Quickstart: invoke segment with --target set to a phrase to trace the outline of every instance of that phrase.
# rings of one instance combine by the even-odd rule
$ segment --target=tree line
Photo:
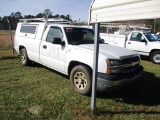
[[[21,12],[14,12],[16,13],[12,12],[9,16],[0,17],[0,30],[7,30],[9,29],[9,25],[8,20],[10,23],[11,29],[14,30],[16,29],[17,24],[19,21],[19,19],[23,19],[36,18],[41,18],[45,17],[50,18],[62,18],[66,19],[70,21],[72,21],[71,16],[69,14],[65,15],[61,15],[57,14],[56,15],[52,15],[52,11],[51,13],[50,9],[45,9],[43,13],[38,13],[38,14],[34,16],[35,15],[26,15],[22,16]]]

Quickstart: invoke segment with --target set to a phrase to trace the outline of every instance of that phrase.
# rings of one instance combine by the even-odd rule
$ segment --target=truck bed
[[[107,43],[111,45],[113,45],[121,47],[125,47],[126,36],[124,35],[114,34],[100,33],[101,40],[102,39],[104,39],[105,43]]]

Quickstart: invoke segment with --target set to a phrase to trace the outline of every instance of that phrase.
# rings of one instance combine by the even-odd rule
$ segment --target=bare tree
[[[47,17],[52,16],[52,11],[51,13],[50,9],[45,9],[43,13],[44,17],[49,18]]]

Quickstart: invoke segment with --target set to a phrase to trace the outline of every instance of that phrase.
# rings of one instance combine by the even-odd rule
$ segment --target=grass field
[[[25,120],[36,119],[40,120],[49,119],[80,120],[144,120],[156,120],[160,119],[160,66],[152,63],[144,58],[141,63],[144,67],[144,72],[138,83],[135,84],[121,90],[109,93],[97,93],[97,110],[98,114],[96,116],[92,116],[90,108],[91,96],[86,96],[80,95],[72,90],[70,83],[69,78],[56,72],[52,70],[35,63],[31,66],[25,67],[21,66],[19,58],[8,59],[0,60],[0,120],[20,120],[27,119]]]

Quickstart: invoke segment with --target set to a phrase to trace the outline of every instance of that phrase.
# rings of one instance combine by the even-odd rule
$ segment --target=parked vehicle
[[[156,38],[150,33],[145,33],[138,31],[132,31],[127,37],[124,35],[119,35],[111,34],[111,35],[103,33],[100,34],[100,37],[105,40],[105,43],[107,43],[111,45],[118,46],[125,48],[127,48],[131,50],[133,50],[141,54],[142,55],[151,57],[150,58],[150,59],[153,63],[160,64],[160,42],[156,40]]]
[[[14,48],[20,55],[22,65],[29,65],[31,61],[33,61],[41,64],[57,71],[66,75],[70,76],[71,85],[75,91],[81,94],[89,94],[91,90],[93,62],[94,44],[94,34],[93,30],[88,27],[63,24],[50,23],[44,22],[29,22],[29,20],[33,21],[33,19],[25,19],[24,22],[18,23],[15,35],[14,42]],[[100,41],[99,60],[98,67],[97,90],[100,91],[107,91],[116,89],[125,85],[130,84],[138,79],[142,72],[143,68],[140,64],[140,55],[136,52],[118,47],[107,45]]]

